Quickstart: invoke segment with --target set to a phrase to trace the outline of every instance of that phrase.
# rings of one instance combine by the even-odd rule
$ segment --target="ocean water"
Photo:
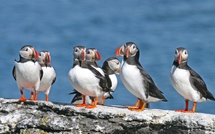
[[[116,1],[111,0],[107,1],[92,0],[90,1],[67,0],[57,1],[48,0],[26,1],[28,0],[14,1],[9,0],[7,1],[2,1],[0,7],[0,97],[8,98],[19,98],[20,94],[15,81],[12,76],[12,70],[15,59],[19,60],[19,51],[22,46],[26,44],[30,44],[34,46],[37,51],[43,50],[47,50],[51,52],[52,60],[52,65],[56,68],[57,78],[56,82],[52,87],[50,94],[50,101],[56,102],[69,103],[74,96],[67,94],[73,90],[68,79],[68,74],[73,62],[73,47],[77,45],[83,45],[87,47],[93,47],[97,48],[103,59],[97,63],[102,66],[103,61],[109,57],[114,56],[115,50],[120,46],[129,41],[135,42],[140,47],[140,62],[144,68],[151,76],[161,91],[163,91],[165,96],[169,102],[161,102],[151,103],[151,108],[168,110],[183,109],[185,108],[184,100],[175,90],[172,86],[169,79],[170,71],[173,61],[175,48],[180,47],[186,47],[189,53],[189,59],[188,63],[195,71],[199,73],[206,83],[210,92],[215,96],[215,55],[213,55],[215,50],[215,2],[210,0],[189,0],[174,1],[168,0],[155,0],[151,1],[147,0],[141,1],[134,0]],[[116,90],[113,95],[115,99],[106,100],[105,105],[134,105],[137,98],[127,91],[118,77],[119,82]],[[202,102],[197,104],[197,112],[210,113],[215,115],[215,102],[211,101]],[[38,99],[45,100],[45,95],[41,92]],[[25,96],[30,98],[30,92],[25,89]],[[121,60],[123,58],[117,57]]]

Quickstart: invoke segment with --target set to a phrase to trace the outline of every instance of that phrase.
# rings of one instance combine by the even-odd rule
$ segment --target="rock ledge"
[[[123,133],[157,133],[161,134],[174,133],[215,133],[215,115],[199,113],[191,114],[180,113],[172,111],[167,110],[151,109],[146,109],[142,112],[135,112],[127,110],[125,107],[119,106],[97,106],[97,108],[93,109],[78,108],[72,105],[66,104],[62,104],[51,102],[40,101],[36,102],[29,101],[25,102],[20,102],[16,99],[6,99],[0,98],[0,133],[65,133],[116,133],[114,134]]]

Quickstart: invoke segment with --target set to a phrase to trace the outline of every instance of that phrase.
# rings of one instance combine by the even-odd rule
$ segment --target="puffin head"
[[[112,57],[108,58],[105,62],[107,62],[107,64],[112,71],[117,74],[119,74],[120,69],[121,65],[121,64],[118,58],[114,57]]]
[[[180,47],[176,49],[175,52],[175,59],[174,60],[180,65],[182,63],[183,63],[187,62],[188,56],[188,52],[185,48],[181,47]]]
[[[76,59],[80,61],[85,61],[86,59],[86,47],[82,46],[76,46],[73,48],[74,50],[73,54],[75,61]]]
[[[21,55],[19,56],[25,59],[30,59],[37,60],[39,57],[38,53],[33,46],[29,45],[26,45],[22,47],[19,53]]]
[[[115,55],[118,56],[125,56],[126,58],[136,56],[138,54],[139,50],[137,46],[134,42],[127,42],[127,43],[121,46],[116,50]]]
[[[46,65],[50,64],[51,60],[50,52],[46,51],[40,51],[39,54],[39,63],[42,64],[46,64]]]
[[[98,53],[97,49],[93,48],[88,48],[86,51],[86,60],[91,61],[96,61],[101,60],[101,56],[99,52]]]

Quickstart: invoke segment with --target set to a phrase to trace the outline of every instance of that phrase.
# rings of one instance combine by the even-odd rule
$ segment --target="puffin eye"
[[[90,54],[90,51],[87,51],[87,54]]]
[[[133,45],[133,49],[137,48],[135,47],[137,46]]]
[[[28,51],[28,48],[26,48],[25,51]]]
[[[78,52],[78,49],[76,47],[75,52]]]
[[[185,54],[187,54],[187,51],[185,51]]]
[[[119,65],[119,62],[118,62],[115,64]]]

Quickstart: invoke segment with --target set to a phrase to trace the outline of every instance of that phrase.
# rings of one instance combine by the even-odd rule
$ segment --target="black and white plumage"
[[[206,85],[204,81],[200,76],[199,74],[195,72],[192,68],[189,67],[187,63],[188,57],[188,52],[185,48],[181,47],[180,47],[175,50],[175,56],[171,71],[170,75],[170,79],[173,86],[180,95],[184,97],[186,105],[185,108],[185,110],[178,110],[176,111],[183,112],[195,112],[196,110],[196,103],[208,100],[215,100],[213,96],[208,90]],[[194,101],[192,110],[188,110],[188,101]]]
[[[40,87],[39,87],[38,91],[43,91],[45,94],[46,96],[46,100],[47,102],[49,98],[49,94],[51,87],[54,83],[56,79],[56,74],[55,70],[51,65],[51,59],[50,52],[46,51],[40,51],[39,54],[39,64],[41,65],[43,72],[43,76],[40,83]]]
[[[105,93],[102,99],[102,100],[103,101],[98,103],[104,104],[104,99],[108,98],[112,98],[112,95],[111,95],[115,90],[117,86],[118,82],[117,78],[115,74],[119,74],[121,64],[120,63],[119,59],[118,59],[115,57],[111,57],[107,59],[106,59],[103,64],[102,69],[104,72],[106,80],[107,78],[108,86],[111,90],[111,92],[109,92]]]
[[[106,59],[103,64],[102,69],[102,70],[107,81],[108,87],[109,89],[110,87],[111,91],[104,94],[105,95],[101,97],[103,98],[99,98],[98,103],[100,104],[104,104],[104,100],[108,98],[113,98],[111,94],[114,92],[117,86],[118,80],[117,82],[117,78],[115,74],[119,74],[120,66],[120,61],[115,57],[111,57],[107,59]],[[82,94],[81,94],[77,92],[73,92],[72,94],[75,94],[74,98],[73,98],[71,103],[76,104],[81,101],[82,101]],[[89,104],[92,102],[92,97],[86,96],[86,103]]]
[[[139,99],[137,101],[135,105],[127,108],[134,111],[141,111],[145,109],[146,103],[150,102],[154,102],[162,100],[163,101],[167,101],[165,97],[162,94],[162,93],[155,84],[153,80],[150,76],[143,68],[139,62],[139,57],[140,53],[138,48],[136,44],[133,42],[128,42],[125,44],[118,48],[116,52],[116,56],[123,56],[123,59],[120,71],[120,77],[125,87],[134,95]]]
[[[79,52],[81,56],[81,58],[78,58],[79,62],[79,64],[75,65],[69,72],[69,79],[72,85],[75,89],[77,91],[83,95],[83,104],[77,106],[86,106],[86,109],[87,108],[92,108],[96,107],[98,99],[98,97],[103,96],[104,93],[106,92],[110,92],[110,89],[108,89],[106,80],[104,76],[97,70],[89,64],[88,63],[85,59],[84,61],[86,54],[86,48],[82,49],[81,50],[78,46],[74,48],[74,52],[76,52],[76,50],[80,50]],[[95,97],[95,98],[90,106],[87,106],[86,105],[85,96],[88,96]]]
[[[88,65],[89,66],[90,66],[94,68],[98,71],[104,76],[104,72],[103,71],[98,65],[96,61],[101,60],[101,57],[99,53],[96,48],[87,48],[86,51],[86,61]],[[83,102],[83,98],[82,94],[78,92],[76,90],[70,93],[71,94],[75,94],[75,95],[72,100],[71,103],[74,104],[80,104],[80,102]],[[85,96],[85,100],[86,104],[90,105],[92,103],[92,99],[94,99],[94,98],[89,96]],[[78,60],[78,55],[77,53],[79,52],[74,52],[76,51],[73,52],[77,54],[73,54],[75,59]]]
[[[41,77],[42,79],[43,72],[40,65],[39,64],[36,60],[39,58],[37,51],[35,50],[33,46],[29,45],[26,45],[22,47],[19,53],[20,57],[20,60],[18,61],[15,60],[14,65],[13,71],[12,71],[14,79],[16,80],[18,88],[20,89],[21,97],[19,100],[22,101],[26,101],[26,99],[24,96],[23,89],[29,89],[31,92],[31,100],[35,100],[36,98],[36,91],[38,90],[40,83]]]

